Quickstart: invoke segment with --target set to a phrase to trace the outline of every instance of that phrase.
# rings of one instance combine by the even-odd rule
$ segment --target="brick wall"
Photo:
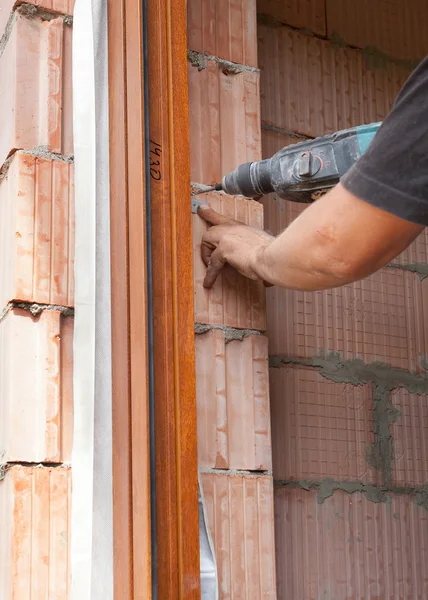
[[[299,598],[425,598],[428,593],[428,578],[424,566],[428,551],[426,532],[427,519],[428,435],[428,381],[426,371],[428,347],[427,293],[427,236],[425,231],[411,247],[384,269],[364,280],[332,291],[306,293],[271,288],[267,293],[267,330],[269,339],[276,552],[278,599]],[[383,119],[411,69],[428,50],[424,26],[428,10],[420,1],[361,2],[328,0],[291,1],[261,0],[258,4],[258,28],[263,156],[268,157],[284,146],[342,128]],[[275,234],[283,230],[306,207],[270,196],[264,200],[266,228]]]
[[[72,0],[40,0],[30,4],[12,0],[3,0],[0,9],[0,231],[0,495],[0,597],[4,600],[38,598],[64,600],[68,598],[70,579],[69,560],[70,468],[73,420],[72,365],[73,319],[73,243],[74,225],[73,202],[71,63],[71,24]]]
[[[247,280],[226,268],[210,292],[202,287],[205,268],[199,255],[201,237],[206,226],[198,216],[193,215],[194,250],[196,358],[198,437],[198,453],[209,523],[213,536],[218,567],[220,596],[221,600],[258,600],[276,597],[273,518],[273,486],[271,471],[271,445],[269,407],[267,338],[263,334],[266,328],[265,290],[263,286]],[[227,0],[220,2],[205,0],[190,0],[188,4],[189,74],[189,102],[191,149],[191,177],[194,187],[217,183],[223,174],[244,162],[261,158],[259,75],[257,65],[256,0]],[[259,203],[218,193],[199,195],[220,212],[256,227],[263,228],[263,208]]]

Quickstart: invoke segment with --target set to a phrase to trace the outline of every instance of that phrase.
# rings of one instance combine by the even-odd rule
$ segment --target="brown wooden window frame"
[[[123,0],[108,0],[111,236],[112,308],[114,556],[115,600],[152,599],[152,573],[157,579],[157,598],[163,600],[200,598],[195,381],[194,354],[193,294],[186,42],[186,0],[144,0]],[[148,384],[150,351],[154,360],[154,414],[156,473],[150,472],[150,397]],[[146,194],[150,192],[153,282],[152,304],[147,290],[146,213]],[[148,53],[148,87],[150,147],[145,146],[145,68],[142,49],[146,33]],[[150,479],[156,476],[156,541],[151,534]],[[153,349],[148,344],[148,316],[153,311]],[[150,172],[150,189],[146,184],[147,168]],[[151,554],[156,546],[157,561]]]

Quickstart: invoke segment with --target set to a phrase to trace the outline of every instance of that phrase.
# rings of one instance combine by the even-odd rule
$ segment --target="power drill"
[[[221,182],[205,191],[223,191],[231,195],[241,195],[248,198],[259,198],[264,195],[273,192],[283,199],[304,203],[310,203],[337,184],[341,178],[367,149],[382,123],[374,123],[344,130],[314,139],[308,140],[285,147],[269,159],[246,163],[224,176]]]

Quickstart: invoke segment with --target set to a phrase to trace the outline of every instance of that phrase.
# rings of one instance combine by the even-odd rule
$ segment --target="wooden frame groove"
[[[150,476],[149,457],[147,310],[146,275],[144,150],[144,113],[141,0],[108,0],[110,157],[112,333],[113,423],[113,513],[114,535],[114,600],[130,600],[138,598],[151,598]]]

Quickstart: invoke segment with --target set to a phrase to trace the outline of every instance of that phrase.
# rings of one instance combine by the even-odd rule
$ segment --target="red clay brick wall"
[[[306,293],[269,289],[267,295],[273,458],[273,474],[275,482],[275,523],[278,599],[356,598],[421,599],[428,596],[427,556],[428,483],[428,383],[425,363],[428,351],[428,285],[427,236],[424,232],[413,245],[389,266],[365,280],[333,291]],[[426,28],[428,9],[423,2],[329,0],[289,1],[261,0],[258,4],[258,25],[263,156],[268,157],[284,146],[342,128],[383,119],[414,64],[428,51]],[[266,228],[276,234],[282,230],[306,207],[271,196],[264,201]]]
[[[213,535],[218,567],[220,598],[224,600],[258,600],[276,597],[273,519],[273,493],[269,405],[267,339],[263,334],[266,328],[265,288],[226,269],[210,292],[202,287],[205,268],[200,257],[200,240],[206,225],[194,214],[195,327],[198,427],[198,452],[210,528]],[[195,187],[217,183],[223,174],[244,162],[261,158],[259,75],[257,65],[256,0],[228,0],[217,2],[206,0],[188,0],[189,100],[191,151],[191,179]],[[209,202],[213,208],[255,227],[263,228],[263,207],[259,203],[216,193],[199,195]]]
[[[0,350],[0,595],[3,600],[38,598],[64,600],[69,596],[70,573],[69,564],[70,470],[73,418],[72,361],[73,327],[73,243],[74,229],[72,145],[71,52],[71,0],[40,0],[32,4],[3,0],[0,9]]]

